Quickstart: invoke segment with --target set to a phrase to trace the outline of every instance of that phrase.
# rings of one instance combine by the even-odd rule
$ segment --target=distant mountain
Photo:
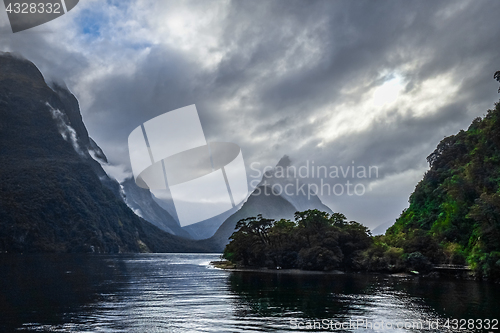
[[[191,238],[198,240],[205,239],[212,237],[225,220],[229,217],[235,213],[240,209],[242,205],[241,204],[221,214],[197,223],[182,227],[182,229],[188,232]]]
[[[291,159],[286,155],[284,155],[277,164],[275,169],[266,172],[258,186],[263,186],[273,190],[280,196],[289,202],[295,207],[296,211],[303,211],[311,209],[317,209],[326,212],[330,214],[333,213],[331,209],[322,203],[319,197],[313,193],[308,193],[307,184],[293,173],[293,167],[291,167]],[[287,172],[288,168],[290,168],[290,172]]]
[[[213,236],[207,240],[199,241],[204,245],[209,247],[215,251],[223,251],[225,245],[229,242],[229,238],[235,230],[236,223],[240,220],[249,217],[253,217],[261,214],[264,218],[277,219],[294,219],[295,212],[311,209],[316,209],[330,213],[332,213],[331,209],[322,203],[320,199],[314,194],[303,193],[296,188],[304,184],[299,178],[292,177],[288,177],[284,174],[278,172],[278,167],[287,168],[290,164],[289,156],[284,156],[278,163],[276,169],[267,171],[260,182],[247,200],[237,212],[232,215],[221,225]],[[287,192],[286,194],[284,190],[286,185],[290,185]]]
[[[204,252],[205,250],[199,243],[175,236],[161,230],[134,214],[120,198],[120,186],[108,177],[97,160],[106,161],[104,153],[89,136],[81,118],[77,99],[65,88],[57,85],[49,87],[35,65],[30,62],[7,53],[0,56],[0,154],[2,161],[0,172],[0,252],[96,252],[107,253],[130,252]]]
[[[126,178],[121,184],[123,200],[136,214],[166,232],[186,238],[193,238],[188,232],[181,227],[177,220],[172,217],[168,212],[158,205],[152,197],[151,191],[139,187],[132,178]]]
[[[273,194],[267,196],[263,194],[265,189],[264,187],[259,187],[254,191],[263,190],[260,194],[251,195],[239,210],[228,218],[218,229],[214,235],[210,238],[205,240],[199,241],[203,245],[208,247],[215,252],[222,252],[225,246],[229,242],[229,238],[235,230],[236,223],[240,220],[249,217],[256,216],[259,214],[266,218],[277,219],[285,218],[286,219],[293,219],[294,214],[297,210],[294,206],[281,196]]]
[[[389,222],[385,222],[372,229],[371,232],[373,236],[381,235],[385,234],[385,233],[389,227],[390,227],[395,223],[392,221],[387,221]]]

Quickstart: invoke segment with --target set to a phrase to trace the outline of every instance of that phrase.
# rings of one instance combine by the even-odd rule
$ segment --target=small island
[[[418,250],[426,252],[427,237],[422,243],[422,248],[413,248],[409,245],[414,243],[414,237],[400,248],[386,243],[392,240],[389,236],[372,236],[368,228],[355,221],[347,221],[345,216],[340,213],[329,214],[318,210],[309,210],[295,213],[295,221],[282,219],[277,221],[260,216],[247,218],[239,221],[229,243],[219,261],[210,262],[215,267],[232,271],[263,272],[273,272],[287,274],[342,274],[346,272],[373,272],[388,273],[398,276],[422,275],[436,277],[443,275],[467,278],[474,277],[469,266],[449,263],[453,260],[447,257],[445,262],[434,261],[439,255],[428,257]],[[407,250],[416,250],[408,254]]]

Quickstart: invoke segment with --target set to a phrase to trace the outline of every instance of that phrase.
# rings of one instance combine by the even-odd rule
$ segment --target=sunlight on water
[[[136,254],[138,255],[63,256],[45,255],[16,257],[1,263],[3,267],[11,267],[10,273],[0,273],[3,282],[18,285],[18,289],[0,299],[1,312],[7,314],[0,322],[0,329],[41,332],[285,332],[337,331],[354,332],[453,332],[443,327],[446,318],[490,318],[498,314],[495,303],[499,295],[498,288],[492,285],[470,281],[451,281],[396,278],[383,275],[346,274],[342,275],[294,275],[275,273],[228,272],[208,266],[210,261],[219,259],[219,254]],[[439,325],[439,330],[434,329],[433,325]]]

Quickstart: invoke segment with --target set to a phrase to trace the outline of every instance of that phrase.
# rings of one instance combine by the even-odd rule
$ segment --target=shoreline
[[[476,280],[472,276],[447,274],[433,272],[425,274],[416,274],[405,272],[392,273],[384,272],[370,272],[366,271],[356,272],[346,272],[338,270],[326,271],[310,271],[298,269],[271,269],[263,267],[249,267],[247,268],[237,267],[229,261],[212,261],[208,264],[215,268],[230,272],[243,272],[266,273],[278,274],[297,275],[333,275],[356,274],[381,275],[398,278],[416,278],[439,279],[447,279],[472,280]]]
[[[249,267],[247,268],[237,267],[233,264],[227,261],[212,261],[209,263],[212,267],[226,271],[233,272],[245,272],[268,273],[277,274],[300,275],[340,275],[349,274],[349,272],[339,271],[341,270],[321,271],[312,271],[297,269],[271,269],[263,267]],[[416,275],[412,275],[407,273],[395,273],[386,275],[393,275],[397,277],[417,277]],[[383,274],[385,273],[367,272],[363,272],[361,273],[375,274]],[[353,272],[351,273],[358,274],[357,272]]]

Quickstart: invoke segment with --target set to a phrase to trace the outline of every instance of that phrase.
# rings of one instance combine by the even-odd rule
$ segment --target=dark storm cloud
[[[211,7],[202,2],[187,2],[185,11],[170,6],[178,3],[165,2],[167,10],[150,11],[131,2],[122,14],[109,15],[98,36],[59,41],[51,35],[33,34],[0,35],[1,50],[17,51],[35,62],[46,75],[64,77],[70,88],[75,87],[85,101],[82,112],[90,133],[113,162],[129,168],[127,138],[130,131],[145,121],[170,110],[196,103],[208,141],[234,141],[241,146],[247,165],[258,160],[263,166],[275,164],[286,153],[296,165],[312,159],[321,165],[374,165],[379,166],[381,186],[362,198],[322,198],[352,219],[365,219],[373,226],[399,214],[415,184],[415,179],[408,180],[408,184],[399,186],[397,175],[411,174],[418,181],[426,167],[425,158],[442,138],[468,126],[474,117],[483,115],[498,98],[492,75],[500,66],[499,23],[500,2],[490,1],[427,2],[357,1],[231,1],[208,25],[207,30],[194,35],[193,45],[207,45],[208,55],[197,53],[185,45],[161,42],[163,35],[171,33],[169,29],[144,34],[144,39],[112,27],[124,20],[131,19],[130,27],[173,12],[182,20],[186,12],[185,24],[205,18]],[[410,102],[386,106],[376,112],[362,106],[383,83],[399,77],[404,85],[402,93]],[[213,65],[203,65],[212,52],[222,55]],[[215,39],[215,45],[207,44],[206,33]],[[364,205],[369,213],[360,213],[359,205]],[[341,120],[353,128],[341,129]],[[380,191],[383,186],[393,187],[393,191]],[[429,88],[429,82],[436,82],[435,89]],[[366,120],[369,126],[360,126]],[[336,132],[342,135],[331,138]]]
[[[3,28],[0,32],[0,50],[6,52],[12,52],[35,63],[42,73],[47,81],[64,81],[69,84],[74,83],[75,77],[75,73],[79,73],[87,68],[89,64],[88,59],[83,55],[76,51],[72,51],[61,45],[48,42],[47,36],[50,37],[56,33],[52,31],[46,32],[32,32],[29,30],[13,34]]]
[[[218,75],[218,82],[230,82],[231,86],[242,86],[259,66],[263,71],[270,70],[265,66],[273,63],[274,57],[269,55],[285,54],[289,46],[295,42],[289,35],[299,35],[300,31],[309,29],[309,25],[315,26],[314,22],[322,22],[307,35],[322,47],[320,60],[308,67],[268,79],[260,84],[255,100],[262,107],[254,117],[265,119],[270,110],[274,113],[287,112],[283,119],[266,125],[265,130],[284,130],[288,137],[289,132],[281,126],[282,122],[315,109],[337,97],[343,85],[355,81],[368,90],[383,70],[397,70],[400,65],[421,62],[413,68],[406,71],[410,89],[416,89],[423,80],[454,70],[456,84],[464,86],[467,91],[461,92],[473,98],[477,93],[479,103],[487,96],[493,97],[490,77],[495,65],[492,64],[500,49],[493,41],[500,31],[495,21],[495,9],[499,5],[489,2],[462,2],[451,5],[442,2],[401,4],[372,2],[355,3],[351,2],[279,3],[273,2],[262,7],[249,7],[245,2],[237,2],[231,13],[236,14],[227,26],[226,44],[234,43],[243,47],[232,53],[226,68],[223,61]],[[434,132],[445,125],[441,122],[434,122],[426,126],[427,131]],[[466,117],[463,104],[453,113]],[[413,119],[402,117],[400,121],[412,123]],[[467,124],[471,119],[462,118],[462,126]],[[362,101],[364,92],[360,89],[358,98]],[[476,78],[483,71],[487,73],[481,79]],[[249,30],[240,30],[237,26],[246,26]],[[298,34],[291,34],[285,29],[291,29]],[[449,115],[445,110],[435,110]],[[400,145],[397,139],[393,145]],[[456,121],[452,111],[452,121]],[[469,99],[468,104],[476,103]]]
[[[261,131],[274,134],[275,140],[271,144],[279,147],[274,154],[289,153],[297,160],[314,159],[321,164],[347,164],[354,159],[358,165],[379,165],[382,176],[416,168],[426,168],[425,158],[442,138],[466,127],[475,116],[484,114],[495,98],[491,76],[498,64],[499,47],[495,40],[500,32],[500,26],[495,23],[498,5],[491,2],[427,3],[416,2],[403,4],[372,2],[307,2],[269,3],[260,8],[249,7],[247,3],[237,2],[231,12],[235,15],[227,24],[226,43],[243,45],[222,62],[218,75],[218,83],[239,86],[252,78],[264,79],[259,85],[253,102],[260,107],[253,114],[256,122],[263,122],[252,134],[257,135]],[[416,117],[410,112],[404,115],[397,112],[385,119],[380,119],[363,132],[346,135],[322,148],[316,147],[320,139],[314,136],[317,123],[308,124],[304,121],[308,114],[339,97],[343,85],[359,82],[358,100],[362,100],[369,89],[379,84],[382,71],[399,71],[401,66],[414,64],[403,70],[407,84],[407,92],[418,90],[423,82],[443,74],[452,75],[460,89],[454,100],[422,117]],[[313,45],[321,45],[321,56],[310,63],[276,76],[269,67],[277,64],[276,57],[283,56],[298,43],[294,38],[305,32]],[[304,54],[298,53],[297,59],[287,59],[290,64],[299,64]],[[269,121],[269,112],[282,115],[280,119]],[[409,193],[403,193],[405,203]],[[354,108],[352,116],[359,116]],[[303,122],[301,127],[292,125]]]
[[[95,99],[89,108],[86,115],[90,120],[89,126],[94,129],[99,140],[116,147],[126,147],[128,136],[133,129],[148,120],[173,109],[196,103],[197,99],[201,99],[197,92],[199,86],[204,84],[205,78],[203,74],[195,70],[195,65],[190,63],[180,54],[174,50],[156,47],[138,64],[129,64],[138,68],[133,75],[125,74],[111,74],[93,84],[90,90]],[[107,154],[116,160],[126,164],[128,153],[108,150]],[[107,127],[108,131],[102,131],[102,127]]]

